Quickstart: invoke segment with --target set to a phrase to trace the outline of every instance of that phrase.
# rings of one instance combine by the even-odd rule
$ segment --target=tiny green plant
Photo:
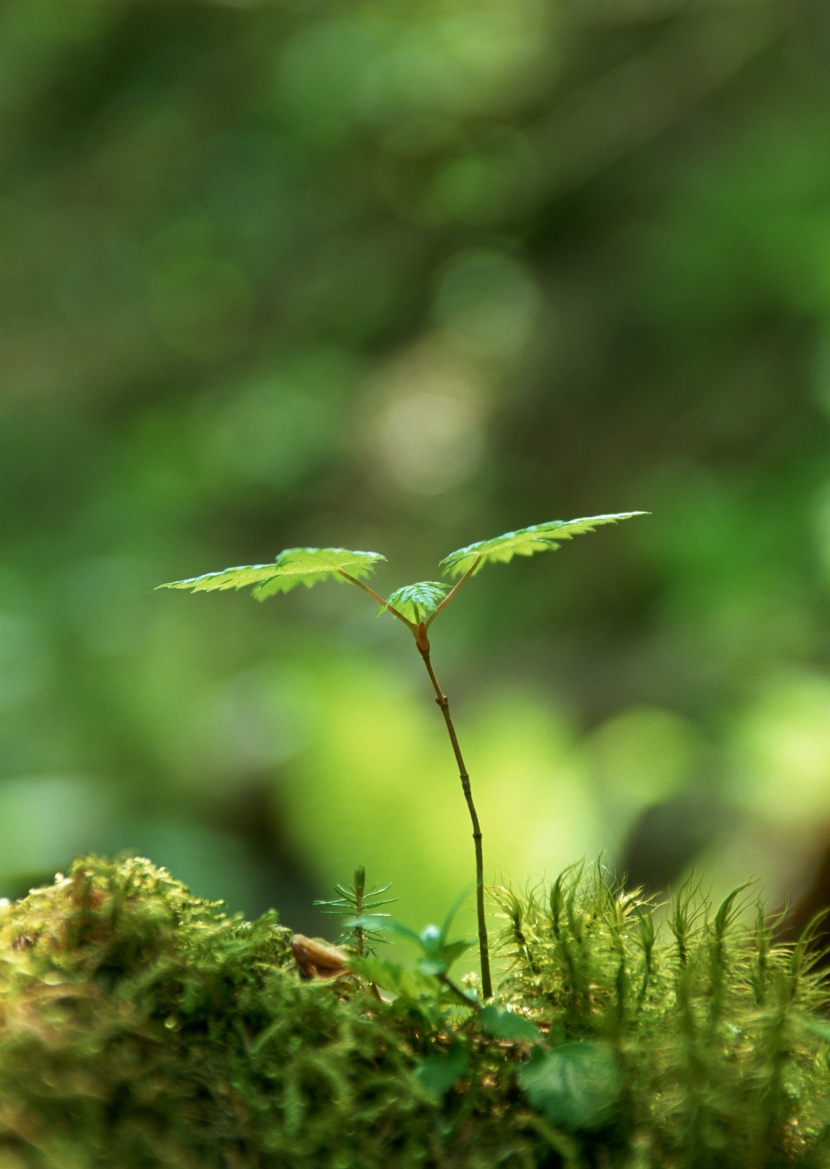
[[[691,881],[662,906],[615,879],[603,863],[577,865],[530,890],[492,889],[505,929],[492,940],[504,963],[496,996],[488,1003],[453,993],[440,974],[454,978],[459,950],[449,923],[419,931],[414,959],[348,953],[290,932],[272,909],[253,922],[200,898],[145,858],[86,856],[19,901],[0,904],[0,1165],[5,1169],[144,1169],[151,1165],[209,1169],[322,1169],[451,1166],[456,1169],[830,1169],[830,986],[812,930],[786,944],[762,903],[740,888],[713,902]]]
[[[414,944],[418,952],[414,973],[396,961],[372,957],[351,959],[348,970],[369,980],[374,989],[379,985],[421,1018],[425,1035],[431,1036],[434,1052],[425,1056],[416,1072],[416,1079],[427,1092],[440,1097],[468,1074],[475,1047],[487,1035],[502,1046],[526,1053],[529,1057],[518,1070],[517,1081],[532,1106],[560,1128],[589,1131],[602,1127],[611,1119],[622,1094],[620,1061],[612,1045],[600,1036],[590,1039],[583,1035],[576,1039],[554,1034],[553,1045],[525,1011],[492,1002],[484,1006],[449,977],[450,968],[474,942],[466,940],[449,941],[450,926],[467,893],[454,903],[441,927],[430,925],[418,932],[398,922],[368,916],[354,920],[351,925],[390,932]],[[615,898],[622,893],[601,879],[607,894],[603,909],[616,924],[621,915],[615,911]],[[521,918],[524,912],[522,901],[507,890],[498,890],[496,896]],[[563,901],[563,883],[570,875],[567,871],[554,887],[558,898]],[[577,916],[569,898],[571,925]],[[458,1017],[459,1003],[471,1013]],[[652,906],[643,901],[643,908],[650,913]]]
[[[384,941],[380,932],[384,924],[383,919],[388,919],[390,915],[382,911],[382,907],[396,902],[398,898],[382,898],[392,884],[366,889],[366,867],[360,866],[355,871],[352,887],[335,884],[335,890],[339,895],[336,899],[316,900],[312,903],[321,909],[322,913],[346,916],[345,931],[338,940],[338,944],[348,946],[360,957]]]
[[[382,930],[387,930],[414,944],[419,952],[415,967],[420,974],[437,979],[441,987],[449,992],[452,997],[468,1007],[479,1008],[478,1001],[470,998],[449,977],[449,970],[459,957],[475,943],[465,939],[450,942],[448,938],[450,927],[459,908],[468,895],[466,891],[453,905],[441,927],[431,924],[419,932],[395,920],[382,921],[373,914],[356,918],[351,923],[354,929],[368,929],[376,933]],[[384,963],[385,970],[400,970],[396,963]],[[371,968],[370,964],[364,968],[364,973]],[[383,983],[383,973],[378,981]],[[354,969],[361,970],[359,963]]]
[[[421,581],[398,588],[385,600],[364,581],[386,557],[375,552],[330,548],[291,548],[280,553],[272,563],[234,567],[157,586],[161,588],[187,589],[194,592],[235,589],[251,586],[256,599],[263,600],[275,594],[288,592],[301,583],[308,588],[324,580],[347,582],[361,589],[410,631],[428,674],[449,735],[473,829],[476,876],[476,901],[482,992],[484,999],[492,996],[488,938],[485,917],[482,833],[472,793],[470,777],[462,754],[447,698],[433,668],[428,630],[458,593],[462,586],[488,563],[508,563],[515,556],[529,556],[541,551],[555,550],[564,539],[647,512],[635,511],[536,524],[462,547],[439,562],[445,581]]]

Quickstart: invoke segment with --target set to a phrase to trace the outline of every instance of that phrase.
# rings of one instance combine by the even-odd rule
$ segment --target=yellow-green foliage
[[[805,940],[791,947],[774,943],[761,905],[751,927],[735,921],[740,888],[715,909],[694,887],[684,887],[657,927],[655,907],[608,884],[599,866],[585,873],[581,866],[565,872],[550,889],[519,898],[505,889],[498,895],[508,925],[501,939],[514,963],[501,991],[548,1028],[553,1044],[579,1039],[607,1045],[614,1053],[626,1084],[619,1131],[633,1158],[624,1165],[737,1169],[759,1166],[830,1166],[830,1023],[821,1015],[828,1003],[827,984],[818,973]]]
[[[271,913],[252,923],[225,916],[219,904],[202,901],[145,859],[111,862],[84,857],[63,877],[0,913],[0,1169],[214,1169],[377,1167],[449,1163],[475,1167],[514,1149],[528,1166],[537,1137],[500,1132],[494,1087],[455,1093],[448,1109],[414,1078],[422,1055],[442,1046],[420,1032],[406,1007],[381,1007],[368,989],[301,980],[289,953],[286,931]]]
[[[493,1007],[482,1013],[446,998],[421,975],[393,1002],[380,1002],[360,980],[302,981],[289,955],[288,932],[271,913],[250,924],[192,896],[180,883],[142,859],[112,862],[88,857],[75,863],[68,875],[0,912],[0,1169],[392,1169],[413,1166],[633,1169],[740,1169],[830,1166],[825,1126],[830,1122],[829,1027],[821,1015],[824,992],[802,949],[773,946],[763,920],[746,932],[733,923],[734,898],[714,913],[697,896],[683,896],[669,918],[672,928],[654,934],[652,909],[607,887],[598,871],[567,875],[545,894],[501,894],[512,964]],[[614,1075],[597,1078],[603,1059]]]

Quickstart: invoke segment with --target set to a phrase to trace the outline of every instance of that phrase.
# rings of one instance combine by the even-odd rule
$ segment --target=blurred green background
[[[289,0],[218,4],[112,0],[7,0],[0,11],[0,517],[0,893],[16,896],[82,851],[139,850],[206,895],[252,915],[273,904],[296,929],[326,930],[310,903],[362,864],[401,897],[397,915],[415,926],[439,917],[473,875],[470,832],[451,752],[420,661],[405,632],[356,590],[323,586],[257,605],[248,595],[153,592],[159,582],[272,558],[285,546],[333,545],[384,552],[378,591],[436,575],[437,560],[460,545],[539,521],[642,508],[653,515],[578,538],[555,553],[482,572],[433,628],[433,662],[452,703],[483,821],[488,881],[531,882],[604,849],[610,865],[659,890],[697,866],[715,891],[754,875],[769,896],[797,895],[830,833],[830,10],[783,0]]]

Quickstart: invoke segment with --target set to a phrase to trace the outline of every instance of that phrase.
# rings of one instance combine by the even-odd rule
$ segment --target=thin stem
[[[361,868],[355,869],[354,880],[355,906],[355,915],[358,919],[362,917],[364,910],[365,878],[365,868]],[[365,951],[365,932],[363,927],[357,927],[356,932],[358,955],[362,957]]]
[[[449,989],[452,994],[466,1006],[477,1010],[481,1010],[481,1005],[478,1000],[467,995],[444,973],[438,975],[439,981]]]
[[[489,947],[484,904],[484,873],[481,829],[471,791],[470,779],[463,759],[449,708],[448,700],[441,688],[432,666],[428,649],[423,650],[418,642],[423,660],[436,693],[436,702],[442,711],[458,766],[463,792],[472,822],[476,869],[476,900],[480,957],[482,981],[482,994],[485,999],[492,998],[492,988],[489,959]]]
[[[436,693],[436,701],[442,711],[458,766],[463,792],[472,822],[476,869],[476,900],[482,985],[482,994],[485,999],[492,998],[492,986],[489,959],[489,947],[484,904],[484,878],[482,834],[471,790],[469,774],[466,769],[449,709],[449,703],[438,682],[431,663],[426,629],[441,609],[447,604],[476,569],[480,561],[480,555],[427,620],[417,624],[411,621],[377,594],[373,589],[341,568],[337,570],[341,576],[363,590],[379,604],[406,625],[414,637]]]
[[[350,582],[360,588],[370,596],[380,605],[393,615],[403,622],[410,630],[414,634],[416,630],[416,625],[408,619],[393,606],[389,605],[383,598],[370,587],[341,568],[337,570],[340,575]]]
[[[424,623],[427,630],[438,614],[453,598],[462,586],[475,571],[481,561],[481,557],[479,554],[475,559],[472,565],[440,603]]]

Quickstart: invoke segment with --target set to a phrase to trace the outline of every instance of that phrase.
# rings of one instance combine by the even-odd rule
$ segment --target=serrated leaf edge
[[[556,520],[548,521],[504,533],[498,536],[475,542],[450,553],[438,563],[445,576],[462,576],[473,567],[473,576],[490,560],[498,561],[499,546],[519,537],[528,537],[527,550],[511,550],[502,562],[508,562],[515,555],[531,555],[538,551],[555,550],[561,541],[572,538],[576,535],[595,530],[595,526],[618,522],[625,519],[651,513],[639,511],[603,514],[589,517],[581,517],[565,521]],[[465,563],[473,559],[474,567]],[[480,563],[475,564],[475,557],[480,557]]]
[[[192,591],[212,591],[243,588],[252,586],[254,595],[261,599],[264,591],[275,579],[297,577],[296,584],[305,584],[309,587],[329,577],[345,581],[340,569],[347,567],[352,575],[358,578],[372,574],[377,563],[387,560],[383,554],[338,548],[293,547],[280,552],[271,564],[236,566],[190,578],[164,583],[155,588],[188,589]],[[328,558],[342,559],[345,564],[308,564],[304,566],[298,562],[298,554],[328,554]]]

